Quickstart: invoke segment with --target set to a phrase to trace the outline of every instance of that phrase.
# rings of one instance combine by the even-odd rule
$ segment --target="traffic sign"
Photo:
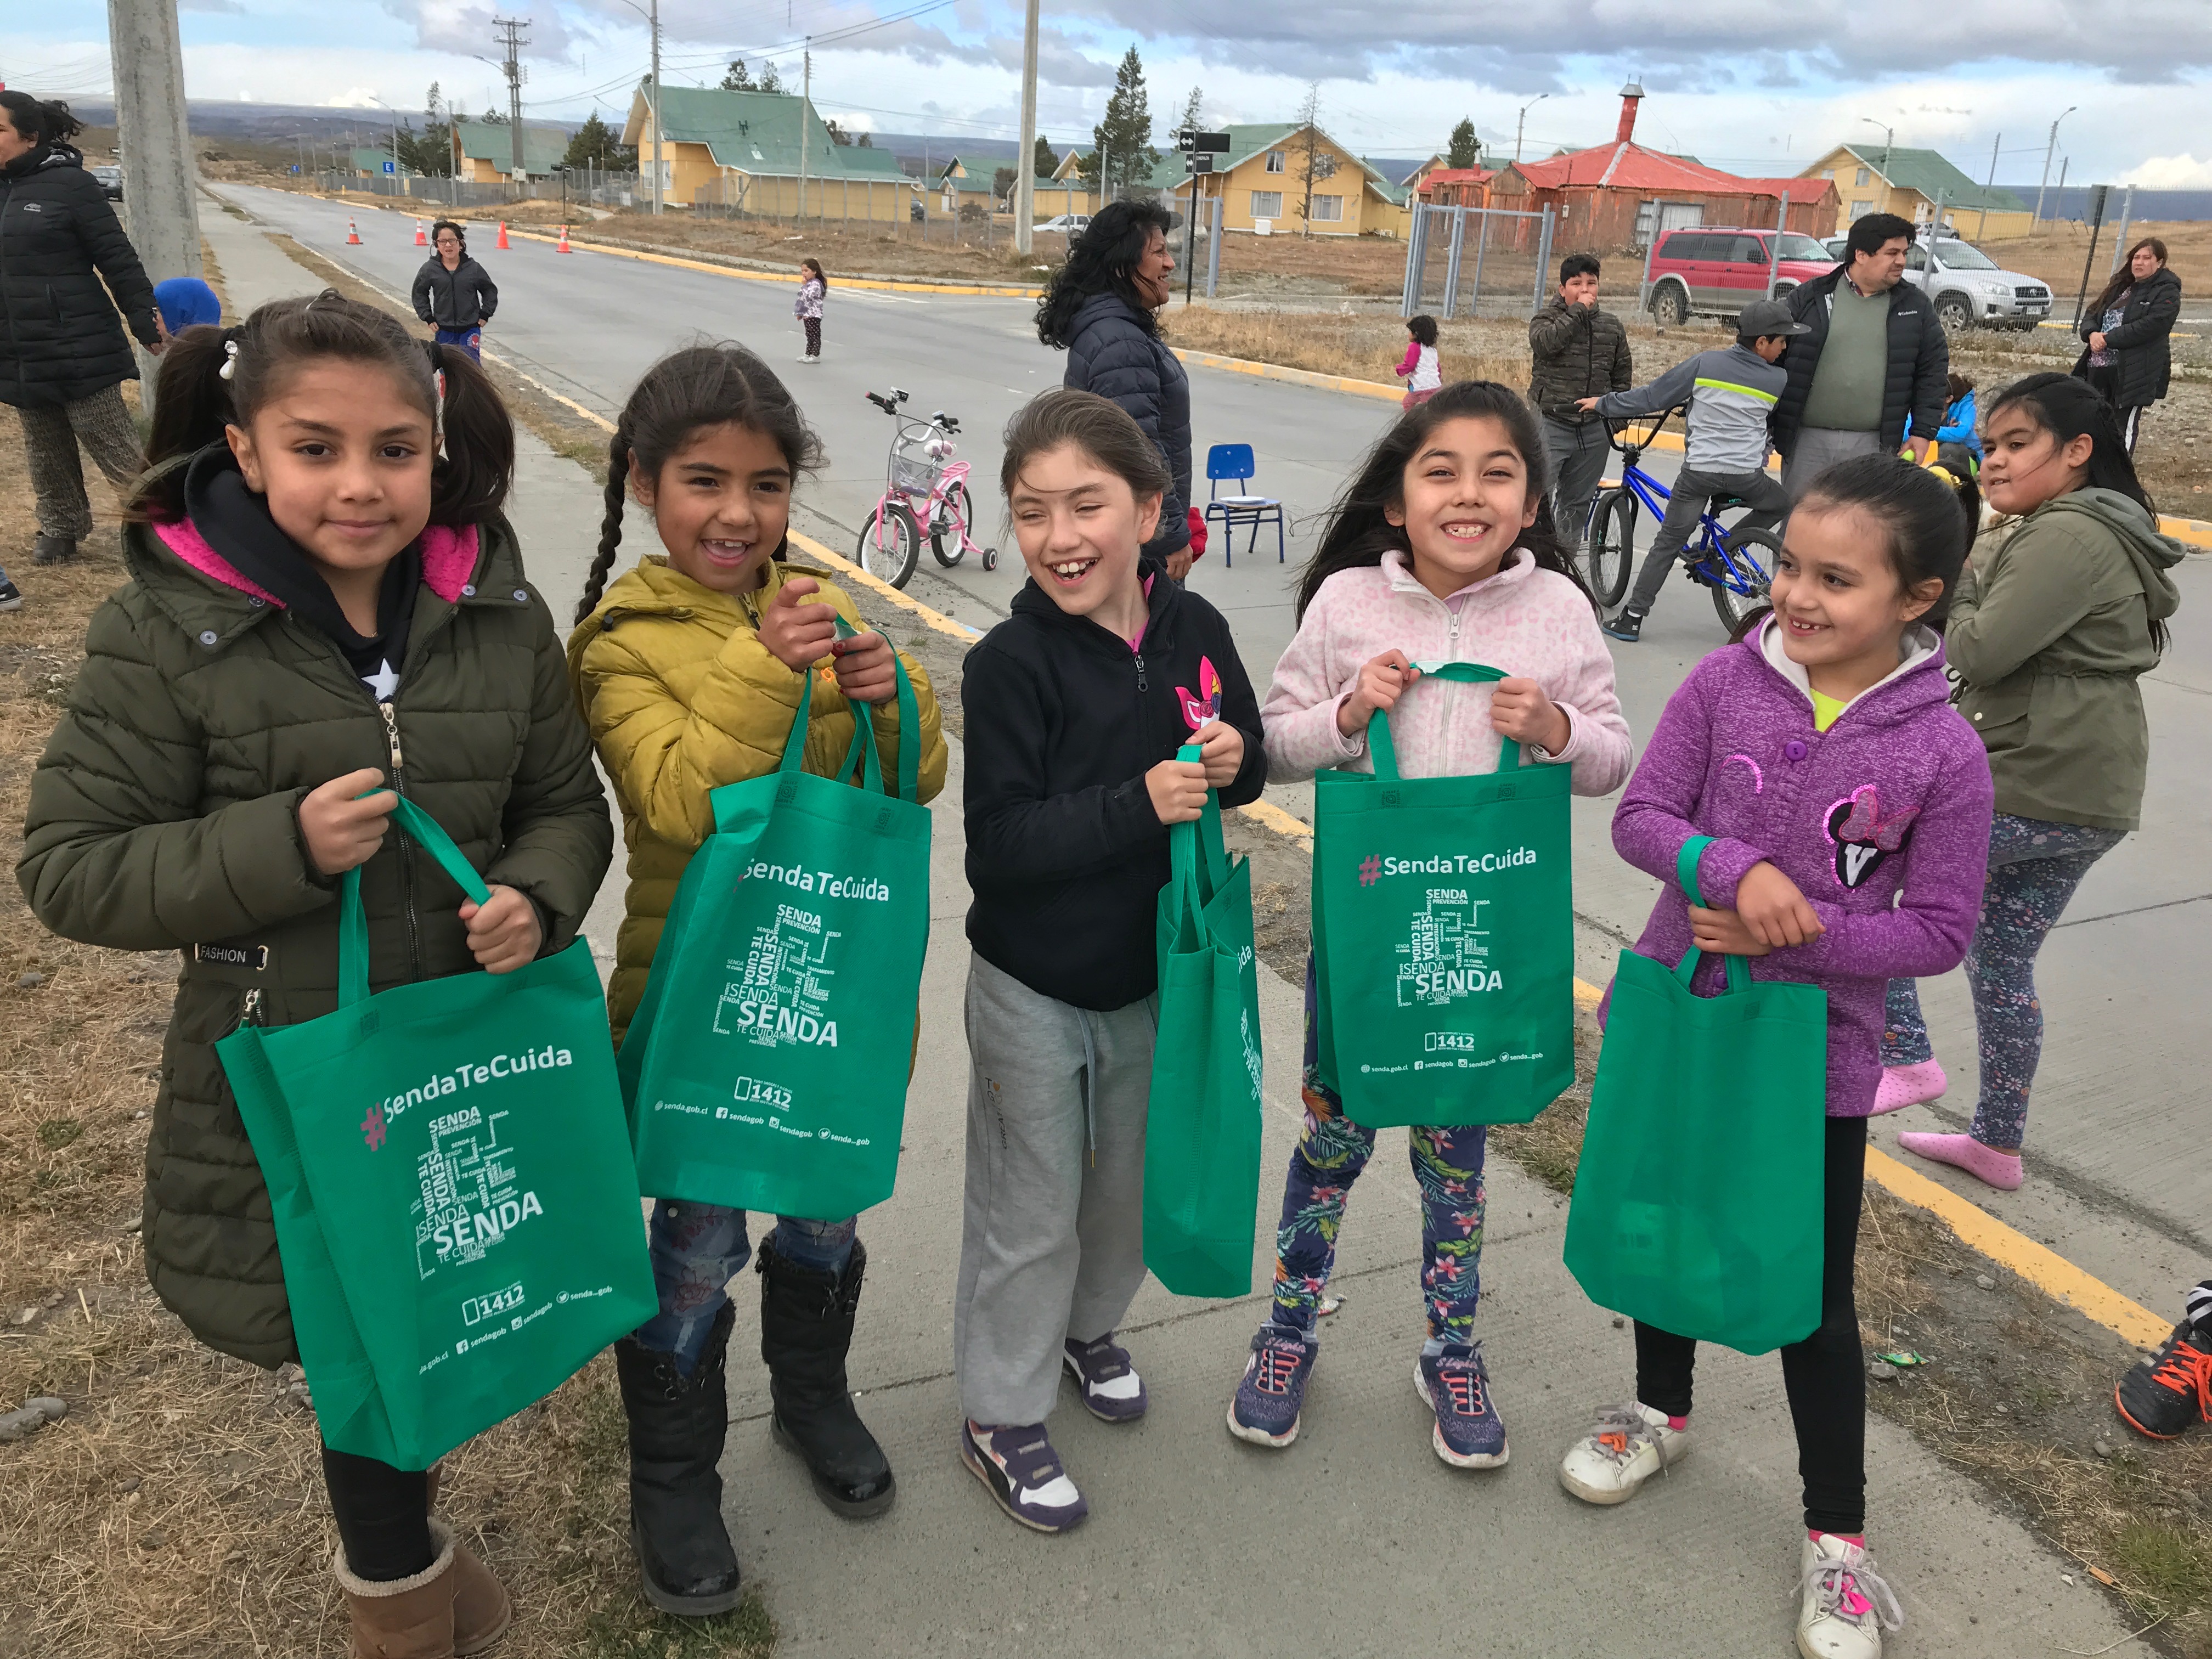
[[[383,175],[391,176],[395,175],[397,171],[396,163],[391,160],[385,160],[381,165]]]
[[[1209,153],[1200,153],[1186,155],[1187,174],[1211,174],[1213,171],[1214,156]]]
[[[1176,136],[1177,149],[1186,154],[1228,154],[1231,149],[1231,136],[1225,132],[1206,132],[1186,129],[1177,132]]]

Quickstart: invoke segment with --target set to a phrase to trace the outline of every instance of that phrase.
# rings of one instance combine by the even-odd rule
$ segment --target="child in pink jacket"
[[[1534,763],[1568,765],[1575,793],[1602,796],[1620,787],[1630,772],[1632,744],[1614,691],[1613,665],[1589,597],[1554,537],[1547,501],[1547,453],[1532,410],[1517,392],[1495,383],[1462,381],[1407,411],[1376,445],[1343,494],[1300,586],[1298,633],[1279,661],[1261,712],[1270,778],[1295,780],[1331,765],[1371,771],[1364,736],[1373,710],[1389,709],[1399,765],[1407,777],[1494,771],[1509,738]],[[1316,1070],[1316,968],[1308,957],[1303,1132],[1291,1158],[1279,1232],[1272,1316],[1260,1328],[1227,1419],[1231,1433],[1252,1443],[1282,1448],[1297,1438],[1304,1389],[1318,1353],[1315,1321],[1350,1187],[1373,1152],[1375,1132],[1352,1122]],[[1507,1462],[1508,1447],[1473,1329],[1483,1225],[1485,1127],[1413,1127],[1410,1151],[1425,1212],[1422,1282],[1429,1330],[1414,1371],[1417,1389],[1434,1411],[1433,1449],[1454,1468],[1495,1468]],[[1480,662],[1508,672],[1495,684],[1424,680],[1416,662]]]

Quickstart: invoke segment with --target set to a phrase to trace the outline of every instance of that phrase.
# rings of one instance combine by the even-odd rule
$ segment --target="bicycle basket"
[[[890,481],[894,488],[910,495],[926,495],[934,489],[942,474],[943,467],[920,457],[894,453],[890,464]]]

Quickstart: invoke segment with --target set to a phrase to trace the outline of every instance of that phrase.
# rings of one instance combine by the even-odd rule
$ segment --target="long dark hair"
[[[657,481],[663,466],[695,432],[732,422],[770,436],[795,474],[819,467],[823,458],[818,441],[781,381],[755,353],[732,342],[679,348],[647,369],[627,400],[610,442],[602,532],[574,619],[580,624],[599,606],[620,544],[628,478],[634,469]]]
[[[2162,269],[2166,265],[2168,258],[2167,247],[2163,240],[2154,236],[2146,236],[2130,247],[2113,271],[2107,283],[2083,313],[2086,318],[2099,319],[2096,326],[2101,329],[2101,317],[2136,281],[2131,268],[2135,253],[2146,247],[2152,251]]]
[[[819,260],[812,258],[802,258],[801,266],[803,271],[811,271],[814,279],[821,283],[825,293],[828,286],[826,274]]]
[[[147,448],[149,469],[131,499],[136,515],[167,524],[185,518],[184,478],[191,456],[225,440],[226,426],[248,427],[258,411],[307,362],[332,360],[382,368],[422,413],[442,424],[444,453],[434,459],[430,523],[456,528],[480,522],[500,510],[511,484],[515,449],[512,421],[491,381],[466,353],[416,339],[392,314],[326,290],[317,295],[271,301],[258,307],[240,325],[188,327],[163,354]],[[444,376],[442,412],[437,376]]]
[[[1565,576],[1588,599],[1589,590],[1556,534],[1549,500],[1550,471],[1547,448],[1533,409],[1518,392],[1493,381],[1462,380],[1446,385],[1427,401],[1403,413],[1372,447],[1331,507],[1321,540],[1301,573],[1295,610],[1300,621],[1326,579],[1341,570],[1379,564],[1385,551],[1411,552],[1407,530],[1389,522],[1385,509],[1403,505],[1405,471],[1437,428],[1449,419],[1487,416],[1499,422],[1525,465],[1529,494],[1539,502],[1534,523],[1521,531],[1512,546],[1526,552],[1539,568]]]
[[[1127,411],[1103,397],[1082,390],[1059,388],[1043,392],[1019,409],[1009,422],[1002,437],[1001,491],[1008,499],[1022,470],[1036,457],[1072,445],[1105,469],[1123,479],[1138,499],[1164,495],[1173,479],[1156,446]]]
[[[1170,210],[1152,201],[1123,200],[1105,204],[1070,247],[1064,263],[1052,274],[1038,302],[1035,323],[1042,343],[1062,350],[1070,345],[1074,317],[1084,302],[1099,294],[1111,292],[1125,300],[1146,332],[1158,332],[1151,308],[1137,294],[1131,275],[1156,229],[1164,237],[1174,227]]]
[[[41,101],[21,91],[0,90],[0,107],[6,110],[9,125],[20,135],[48,145],[65,142],[82,131],[82,124],[62,100]]]
[[[2023,408],[2039,428],[2051,433],[2062,447],[2077,437],[2089,434],[2094,445],[2087,467],[2086,486],[2112,490],[2137,503],[2156,525],[2159,510],[2141,482],[2120,433],[2112,406],[2086,381],[2059,372],[2043,372],[2014,382],[1998,392],[1984,419],[1986,431],[2008,408]],[[2168,640],[2163,622],[2154,618],[2148,623],[2154,648],[2162,653]]]

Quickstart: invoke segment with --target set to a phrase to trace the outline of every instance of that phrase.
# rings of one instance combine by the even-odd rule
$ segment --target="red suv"
[[[1698,225],[1662,233],[1647,268],[1644,304],[1661,325],[1679,325],[1693,314],[1733,319],[1750,300],[1765,297],[1776,231]],[[1836,261],[1819,241],[1802,233],[1781,232],[1778,264],[1773,271],[1777,297],[1834,269]]]

